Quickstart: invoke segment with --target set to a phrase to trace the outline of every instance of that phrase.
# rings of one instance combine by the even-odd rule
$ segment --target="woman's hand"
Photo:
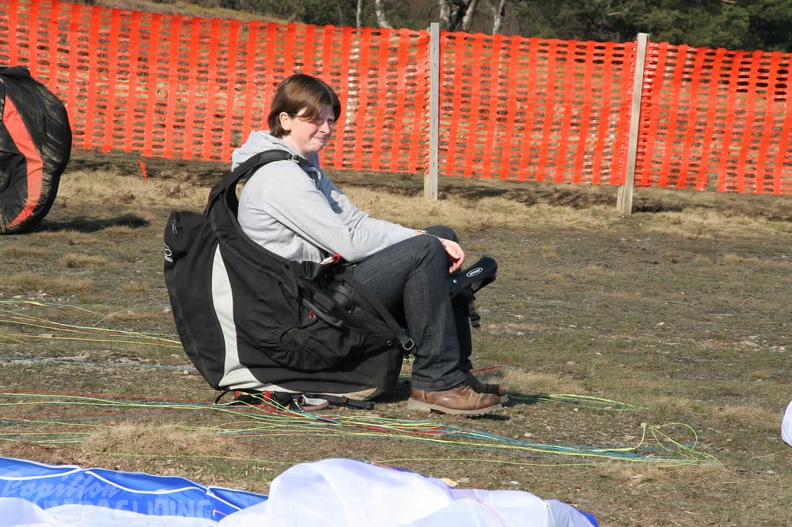
[[[459,244],[451,240],[440,238],[438,238],[444,247],[450,263],[449,269],[449,273],[453,273],[461,268],[464,261],[465,256],[464,252]]]

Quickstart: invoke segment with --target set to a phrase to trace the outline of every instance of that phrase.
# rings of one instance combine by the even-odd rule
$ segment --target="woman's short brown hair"
[[[337,95],[330,86],[318,78],[305,74],[294,74],[281,82],[276,90],[268,117],[268,124],[271,135],[280,138],[289,133],[281,127],[279,115],[284,112],[293,117],[304,111],[300,117],[309,120],[318,119],[326,106],[331,106],[333,110],[335,119],[339,119],[341,111],[341,105]]]

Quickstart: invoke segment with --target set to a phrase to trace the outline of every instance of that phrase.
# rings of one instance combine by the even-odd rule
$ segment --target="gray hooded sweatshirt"
[[[345,195],[327,177],[319,167],[318,155],[313,155],[307,160],[316,168],[307,173],[296,162],[289,160],[272,162],[258,169],[243,187],[239,201],[238,220],[245,233],[256,242],[272,252],[290,260],[319,262],[336,252],[349,262],[357,262],[385,248],[415,235],[415,231],[397,224],[373,218],[353,205]],[[297,154],[288,144],[264,131],[253,131],[245,143],[232,153],[232,168],[264,150],[277,149]]]

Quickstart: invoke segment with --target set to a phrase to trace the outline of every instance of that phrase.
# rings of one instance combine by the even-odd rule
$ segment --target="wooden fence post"
[[[439,150],[439,104],[440,82],[440,36],[439,23],[430,23],[430,80],[429,84],[430,98],[429,132],[430,136],[429,157],[429,170],[424,179],[424,198],[431,201],[438,199]]]
[[[631,215],[632,209],[637,151],[638,135],[640,127],[640,121],[641,99],[648,38],[648,34],[639,33],[637,37],[632,100],[630,125],[629,129],[628,146],[625,181],[618,191],[617,208],[622,215]]]

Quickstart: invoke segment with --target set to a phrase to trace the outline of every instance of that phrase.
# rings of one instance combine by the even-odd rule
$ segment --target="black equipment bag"
[[[386,310],[337,265],[290,261],[267,250],[249,238],[242,230],[237,220],[236,184],[266,163],[287,159],[309,167],[306,160],[283,151],[273,150],[257,154],[224,177],[212,190],[204,214],[179,210],[171,213],[164,233],[165,249],[164,275],[178,334],[188,356],[209,384],[218,390],[243,390],[271,384],[293,392],[312,393],[374,395],[394,386],[398,378],[404,353],[412,347],[412,341]],[[354,288],[378,309],[380,317],[375,316],[338,293]]]
[[[19,66],[0,69],[0,234],[20,233],[28,230],[42,219],[49,211],[55,200],[60,178],[68,163],[71,152],[72,135],[66,110],[62,102],[42,84],[32,78],[27,68]]]

